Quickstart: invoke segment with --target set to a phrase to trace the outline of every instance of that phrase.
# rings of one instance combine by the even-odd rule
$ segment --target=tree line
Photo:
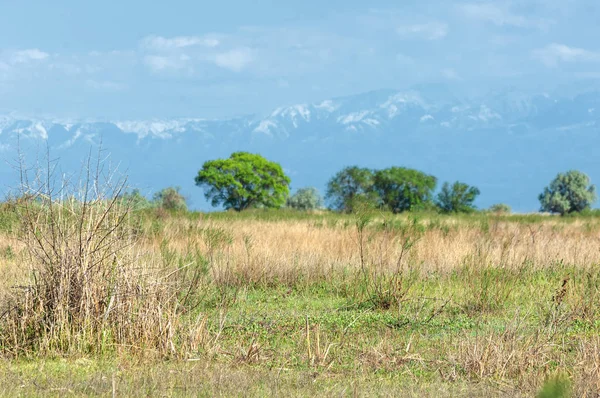
[[[352,212],[358,208],[370,207],[384,209],[397,213],[408,211],[438,210],[446,213],[457,212],[471,212],[475,210],[474,201],[480,193],[479,189],[458,181],[451,184],[446,182],[437,196],[433,196],[437,183],[437,178],[418,170],[402,167],[393,167],[377,170],[352,166],[343,169],[334,175],[328,182],[326,196],[332,208],[339,211]]]
[[[212,206],[239,211],[254,208],[277,208],[286,207],[302,210],[313,210],[327,207],[340,212],[353,212],[360,208],[384,209],[396,213],[411,211],[435,211],[445,213],[469,213],[477,210],[474,202],[481,192],[478,188],[459,181],[443,183],[439,192],[435,193],[438,182],[436,177],[414,169],[396,166],[383,169],[372,169],[355,166],[344,167],[328,181],[324,199],[314,187],[300,188],[290,197],[290,179],[278,163],[270,161],[259,155],[245,152],[234,152],[229,158],[205,161],[195,178],[195,184],[204,189],[205,196]],[[588,210],[597,198],[595,187],[584,173],[574,170],[557,175],[538,197],[541,211],[564,215]],[[164,208],[178,210],[185,209],[185,200],[177,188],[168,188],[155,195],[153,202]],[[491,206],[490,211],[508,213],[511,208],[503,203]]]

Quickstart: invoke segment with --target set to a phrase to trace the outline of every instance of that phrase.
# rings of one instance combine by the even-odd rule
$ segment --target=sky
[[[162,1],[0,0],[0,113],[77,118],[116,119],[188,117],[217,118],[266,113],[278,106],[315,101],[379,89],[400,89],[419,84],[442,83],[467,95],[484,95],[486,91],[510,87],[533,91],[567,91],[574,87],[588,87],[600,82],[600,3],[596,0],[516,0],[470,1],[428,0],[410,1],[318,0],[288,1],[280,0]]]

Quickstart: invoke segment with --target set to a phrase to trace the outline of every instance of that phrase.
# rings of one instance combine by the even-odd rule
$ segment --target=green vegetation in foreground
[[[453,384],[405,385],[398,377],[354,375],[351,380],[343,376],[333,376],[323,377],[312,371],[294,371],[286,368],[270,369],[244,364],[227,365],[206,363],[195,361],[181,363],[169,362],[149,364],[125,361],[95,361],[84,359],[67,360],[39,360],[0,364],[0,397],[113,396],[135,397],[140,396],[227,397],[248,396],[400,396],[436,397],[443,396],[463,397],[482,396],[493,396],[485,386],[458,382]]]
[[[263,286],[232,286],[212,290],[192,317],[203,316],[207,319],[207,340],[195,355],[183,361],[154,362],[108,352],[97,357],[71,357],[62,359],[28,358],[0,364],[1,392],[5,396],[106,395],[115,391],[122,396],[173,395],[179,396],[248,395],[264,396],[351,395],[480,396],[527,396],[540,387],[528,384],[527,375],[542,373],[550,377],[578,367],[578,345],[583,341],[593,341],[600,332],[598,316],[600,276],[590,282],[589,271],[558,265],[544,270],[477,269],[467,266],[449,274],[407,275],[396,302],[383,303],[379,297],[369,295],[369,284],[378,282],[339,277],[323,283]],[[556,298],[565,274],[573,275],[573,286],[559,304]],[[579,298],[587,300],[579,307]]]
[[[419,263],[412,263],[394,273],[379,273],[373,261],[360,269],[335,269],[318,280],[310,279],[300,271],[286,280],[269,279],[249,281],[233,275],[223,281],[213,280],[208,266],[213,258],[225,258],[224,241],[231,239],[225,230],[210,226],[210,221],[309,221],[311,227],[347,230],[353,236],[362,231],[389,231],[416,239],[427,229],[449,231],[467,226],[478,228],[487,237],[499,222],[541,224],[550,219],[554,228],[584,220],[582,228],[588,232],[600,230],[600,225],[592,214],[567,217],[473,213],[450,216],[427,212],[398,215],[377,211],[354,214],[257,209],[242,212],[194,213],[146,209],[130,213],[141,238],[160,242],[160,264],[181,269],[179,284],[194,283],[192,296],[181,290],[174,313],[181,324],[200,324],[197,346],[182,353],[156,354],[152,347],[130,348],[108,344],[60,353],[60,346],[53,353],[22,350],[16,356],[5,346],[5,359],[0,364],[1,396],[109,395],[134,396],[162,395],[173,396],[260,396],[354,395],[475,396],[565,396],[593,391],[597,386],[593,352],[600,342],[600,270],[597,265],[564,264],[561,260],[540,268],[527,263],[511,268],[485,263],[484,256],[465,259],[462,267],[443,271],[419,272]],[[0,213],[0,229],[10,236],[22,227],[12,204],[6,203]],[[203,239],[215,252],[199,252],[197,246],[182,244],[181,251],[169,250],[167,236],[173,239]],[[7,263],[18,257],[9,245],[0,254]],[[70,223],[68,218],[60,218],[66,229],[89,223]],[[105,257],[112,268],[121,251]],[[176,221],[206,221],[207,227],[183,223]],[[167,231],[167,225],[183,227],[186,231]],[[73,206],[69,217],[77,217],[79,207]],[[412,241],[405,238],[406,251],[410,251]],[[134,305],[145,305],[141,298]]]

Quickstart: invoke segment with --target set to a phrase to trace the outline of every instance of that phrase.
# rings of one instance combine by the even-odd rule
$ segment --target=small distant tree
[[[180,193],[180,187],[169,187],[163,189],[160,191],[155,193],[153,197],[153,201],[157,206],[166,210],[175,211],[187,211],[187,205],[185,197]]]
[[[444,183],[440,192],[437,196],[436,204],[442,212],[447,213],[471,212],[475,210],[474,202],[476,198],[480,193],[479,189],[458,181],[451,185],[447,182]]]
[[[375,191],[381,199],[382,204],[395,213],[426,208],[428,203],[431,203],[433,199],[433,192],[437,183],[436,177],[429,175],[417,170],[400,167],[393,167],[376,171],[374,175],[373,187]]]
[[[134,189],[131,191],[125,193],[119,197],[123,203],[127,203],[130,207],[135,210],[139,210],[148,208],[152,207],[152,203],[147,197],[143,195],[139,189]]]
[[[327,184],[326,199],[332,208],[339,211],[352,212],[354,208],[358,206],[363,207],[370,204],[376,205],[379,200],[377,193],[373,191],[373,185],[374,173],[371,169],[353,166],[345,168],[334,175]]]
[[[235,152],[227,159],[212,160],[205,162],[195,178],[196,185],[205,188],[205,197],[214,206],[222,205],[227,209],[233,209],[237,211],[258,207],[275,208],[285,205],[289,192],[290,179],[285,174],[279,164],[268,160],[259,155],[245,152]]]
[[[491,205],[488,211],[492,213],[503,214],[509,214],[513,211],[509,205],[502,203]]]
[[[295,194],[288,198],[287,202],[287,206],[294,209],[301,210],[314,210],[319,209],[323,207],[323,200],[317,189],[313,187],[308,187],[306,188],[302,188],[297,190]]]
[[[559,173],[538,197],[541,204],[541,211],[546,212],[557,213],[563,215],[589,209],[597,198],[595,186],[591,184],[590,178],[585,174],[579,171],[571,170],[564,173]]]

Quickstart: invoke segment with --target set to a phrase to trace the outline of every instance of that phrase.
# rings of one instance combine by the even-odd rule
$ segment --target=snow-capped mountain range
[[[328,179],[340,168],[354,164],[369,167],[405,166],[417,168],[438,176],[440,182],[459,180],[478,186],[482,192],[479,203],[482,208],[498,202],[507,203],[517,210],[532,211],[538,207],[536,196],[556,173],[573,168],[587,172],[595,181],[600,181],[600,157],[594,152],[600,141],[600,92],[587,92],[567,99],[542,93],[531,95],[512,90],[491,94],[482,99],[460,99],[443,87],[417,87],[404,91],[382,90],[358,95],[278,108],[264,117],[248,116],[226,120],[190,119],[103,121],[97,120],[60,120],[26,117],[14,114],[0,115],[0,156],[7,160],[14,159],[18,144],[22,151],[30,154],[48,146],[53,156],[59,156],[64,169],[75,169],[92,146],[100,142],[127,171],[132,183],[148,193],[169,185],[180,185],[196,208],[208,209],[200,189],[193,186],[193,179],[203,162],[239,150],[258,152],[281,163],[292,179],[293,188],[311,185],[323,190]],[[13,184],[15,172],[6,167],[2,175],[7,187]]]

